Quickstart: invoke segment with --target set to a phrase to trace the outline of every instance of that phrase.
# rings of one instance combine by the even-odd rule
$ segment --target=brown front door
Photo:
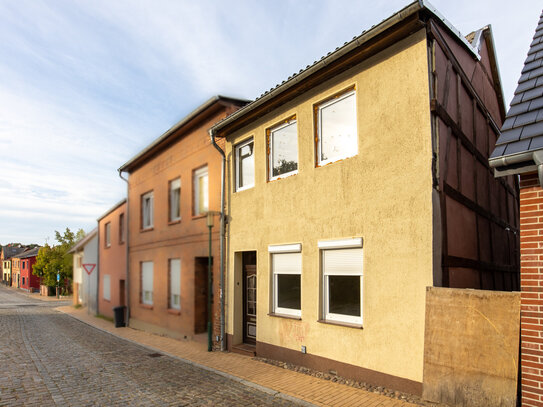
[[[243,252],[243,303],[244,307],[243,320],[243,343],[256,344],[256,316],[257,296],[256,256],[256,252]]]
[[[119,280],[119,306],[124,306],[126,305],[125,298],[125,281],[126,280],[123,279]]]
[[[195,260],[194,290],[194,330],[195,334],[206,332],[207,328],[207,304],[208,282],[208,257],[196,257]]]

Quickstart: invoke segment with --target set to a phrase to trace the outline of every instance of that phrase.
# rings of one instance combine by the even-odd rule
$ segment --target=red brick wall
[[[521,175],[520,209],[521,277],[521,377],[522,406],[543,406],[543,190],[539,185],[537,175]]]

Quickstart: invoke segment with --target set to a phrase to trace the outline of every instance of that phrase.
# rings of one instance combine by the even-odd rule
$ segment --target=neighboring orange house
[[[21,271],[21,261],[20,257],[19,257],[21,253],[19,253],[19,254],[12,257],[11,262],[11,267],[12,287],[20,288],[21,284],[21,275],[20,277]]]
[[[126,199],[123,199],[98,219],[99,239],[99,288],[98,313],[113,318],[113,308],[119,306],[126,306],[126,226]]]
[[[129,326],[178,338],[191,338],[197,334],[206,332],[207,316],[209,233],[206,221],[207,211],[220,211],[221,173],[221,157],[210,141],[208,130],[211,126],[244,105],[245,101],[216,95],[175,125],[119,169],[120,176],[124,172],[129,174],[127,201],[128,237],[128,315]],[[212,257],[216,260],[213,265],[213,302],[214,347],[219,337],[220,310],[219,303],[219,218],[215,215],[215,226],[212,230]]]

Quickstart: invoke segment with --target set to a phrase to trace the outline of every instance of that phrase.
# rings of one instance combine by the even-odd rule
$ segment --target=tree
[[[273,171],[273,176],[278,176],[276,175],[284,174],[289,172],[294,171],[298,168],[298,165],[296,161],[288,161],[284,159],[280,159],[279,161],[279,165],[278,166],[274,166]]]
[[[81,229],[75,234],[67,227],[63,235],[55,230],[55,239],[60,244],[53,246],[46,244],[39,250],[36,262],[33,266],[33,274],[41,278],[41,284],[53,287],[57,285],[57,273],[60,274],[60,281],[67,279],[72,280],[72,255],[67,253],[72,246],[79,240],[85,236],[85,232]]]

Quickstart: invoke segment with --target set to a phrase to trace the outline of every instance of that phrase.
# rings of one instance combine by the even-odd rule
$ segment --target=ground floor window
[[[103,278],[103,298],[106,300],[110,301],[111,299],[111,294],[110,296],[111,288],[110,279],[110,275],[104,275]]]
[[[363,259],[362,238],[356,238],[337,241],[330,241],[318,242],[322,257],[321,261],[323,284],[323,316],[325,320],[359,324],[362,324],[363,275]]]
[[[153,262],[148,261],[141,263],[141,304],[152,305],[153,303]]]
[[[302,269],[301,248],[301,244],[294,244],[290,245],[285,245],[269,246],[272,276],[273,313],[290,315],[295,316],[301,316],[301,273]]]
[[[181,271],[181,264],[180,259],[170,259],[169,262],[169,308],[172,309],[180,310],[180,303],[181,281],[180,277]]]

